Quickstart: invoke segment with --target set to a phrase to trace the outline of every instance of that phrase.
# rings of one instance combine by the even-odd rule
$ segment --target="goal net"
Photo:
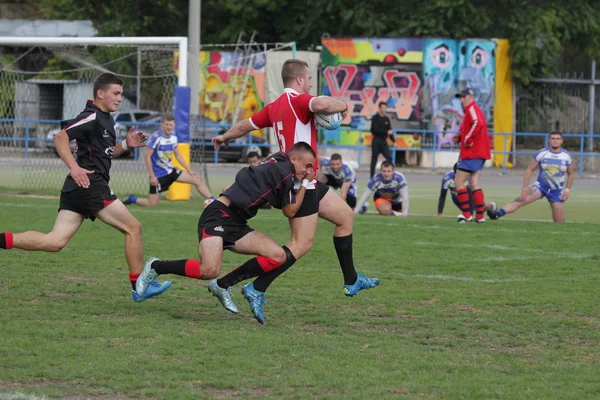
[[[114,116],[118,140],[123,139],[131,125],[150,134],[159,129],[161,115],[173,111],[175,86],[188,86],[188,62],[194,56],[187,52],[187,38],[96,38],[66,38],[36,39],[34,44],[21,38],[0,38],[0,190],[56,194],[61,187],[67,171],[55,150],[52,139],[59,130],[61,120],[71,119],[78,115],[93,94],[92,85],[97,76],[105,72],[115,73],[124,80],[124,99]],[[270,153],[269,139],[261,130],[232,143],[226,151],[215,153],[210,144],[211,137],[260,110],[267,100],[267,60],[275,51],[288,50],[287,59],[295,56],[294,43],[256,43],[252,38],[248,41],[239,40],[236,44],[203,45],[196,57],[199,67],[197,95],[192,95],[189,130],[191,167],[208,179],[206,163],[244,161],[251,150],[265,155]],[[128,157],[113,159],[110,187],[120,196],[130,193],[143,195],[148,193],[148,175],[143,160],[144,148],[130,152]]]
[[[172,37],[169,44],[145,39],[147,43],[126,43],[126,38],[115,38],[125,43],[101,43],[103,38],[93,38],[94,42],[85,44],[69,43],[69,38],[56,38],[45,43],[0,42],[0,188],[7,190],[56,193],[62,186],[67,170],[55,151],[52,138],[60,130],[60,121],[76,117],[85,108],[85,102],[93,96],[93,82],[100,73],[111,72],[124,79],[124,97],[118,111],[112,114],[116,122],[117,141],[123,138],[131,125],[147,132],[155,131],[159,127],[161,114],[172,110],[174,89],[178,84],[177,66],[179,43]],[[126,192],[147,192],[148,185],[147,174],[143,162],[137,160],[143,157],[144,149],[131,151],[129,157],[113,160],[111,187],[119,194]]]

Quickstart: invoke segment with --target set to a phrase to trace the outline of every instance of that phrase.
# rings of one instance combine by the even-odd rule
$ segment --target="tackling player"
[[[230,140],[241,137],[256,129],[273,128],[279,149],[287,153],[293,144],[302,141],[308,142],[317,154],[317,132],[313,113],[322,113],[329,114],[341,111],[344,118],[348,112],[347,103],[325,96],[315,97],[309,94],[312,84],[310,71],[305,61],[293,59],[286,61],[282,68],[282,77],[285,93],[250,118],[239,122],[224,134],[213,137],[213,144],[216,150],[223,144],[227,145]],[[344,293],[348,296],[354,296],[361,290],[375,287],[380,281],[375,278],[367,278],[356,273],[353,257],[353,229],[354,215],[351,208],[334,191],[329,191],[327,186],[315,180],[311,184],[301,207],[295,217],[290,220],[291,238],[287,245],[297,260],[306,254],[312,246],[319,216],[335,224],[333,241],[344,279]],[[292,262],[266,274],[247,286],[247,293],[252,291],[257,302],[264,304],[264,293],[268,287],[277,277],[291,266]]]
[[[198,253],[201,261],[189,259],[170,261],[161,261],[155,258],[149,259],[137,284],[137,293],[144,293],[149,284],[159,275],[170,273],[197,279],[210,280],[209,289],[225,308],[237,314],[238,310],[231,297],[231,287],[241,281],[255,277],[280,267],[287,260],[294,260],[294,256],[286,246],[282,247],[268,236],[249,227],[247,221],[255,216],[260,208],[267,202],[277,208],[281,209],[286,217],[293,218],[300,208],[310,182],[314,177],[315,152],[306,142],[300,142],[291,147],[287,155],[281,152],[271,155],[263,164],[243,168],[237,173],[235,181],[223,194],[203,210],[198,223]],[[238,253],[259,255],[245,263],[234,271],[218,280],[214,279],[220,274],[224,249],[229,249]],[[254,316],[263,324],[266,322],[261,310],[262,306],[261,302],[250,302]],[[296,193],[294,186],[296,180],[302,182]],[[243,292],[246,297],[254,295],[245,288]]]

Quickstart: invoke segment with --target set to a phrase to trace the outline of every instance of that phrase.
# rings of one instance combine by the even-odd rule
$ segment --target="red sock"
[[[462,210],[463,214],[463,216],[467,219],[471,218],[470,203],[469,197],[469,193],[467,188],[462,188],[457,191],[457,195],[460,209]]]
[[[267,257],[261,256],[257,256],[257,261],[261,268],[264,272],[268,272],[277,268],[281,266],[282,264],[274,260]]]
[[[138,273],[130,273],[129,276],[130,283],[132,284],[132,289],[135,290],[136,290],[136,282],[140,274]]]
[[[188,277],[197,279],[201,279],[200,271],[201,263],[200,261],[191,259],[188,259],[185,264],[185,276]]]
[[[476,216],[477,220],[479,220],[484,219],[485,205],[483,189],[477,189],[472,192],[476,209]]]
[[[5,233],[0,233],[0,248],[3,249],[11,249],[13,246],[13,233],[9,232],[3,232]]]

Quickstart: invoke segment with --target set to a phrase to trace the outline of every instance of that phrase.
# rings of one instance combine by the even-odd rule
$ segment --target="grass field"
[[[238,315],[228,314],[206,290],[206,282],[172,276],[173,287],[163,295],[139,304],[132,302],[120,234],[99,222],[86,222],[67,248],[55,254],[0,250],[0,399],[317,399],[600,399],[600,318],[598,312],[600,214],[598,208],[599,189],[577,189],[567,205],[567,218],[574,223],[554,224],[536,221],[550,219],[546,201],[527,207],[513,216],[483,225],[457,225],[454,218],[435,220],[439,176],[431,180],[410,179],[411,212],[417,215],[405,219],[364,215],[356,217],[355,256],[358,271],[381,278],[381,286],[347,299],[343,294],[341,276],[331,241],[332,226],[321,221],[313,250],[270,288],[265,309],[268,324],[262,327],[254,320],[238,289],[233,296],[242,312]],[[201,202],[197,199],[189,202],[162,202],[157,209],[130,208],[143,224],[145,255],[169,259],[197,257],[196,225]],[[56,216],[57,198],[0,196],[0,231],[49,230]],[[262,211],[250,224],[283,243],[290,237],[287,223],[279,211]],[[499,185],[486,187],[486,195],[502,204],[517,195],[518,188]],[[248,258],[227,252],[223,269],[229,271]],[[445,209],[449,217],[459,214],[449,198]]]

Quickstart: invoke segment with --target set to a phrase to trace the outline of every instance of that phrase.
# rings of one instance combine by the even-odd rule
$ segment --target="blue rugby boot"
[[[366,278],[363,274],[359,274],[355,283],[351,285],[344,285],[344,294],[350,297],[355,296],[359,291],[376,287],[381,281],[377,278]]]
[[[266,320],[263,313],[262,308],[265,302],[265,293],[258,291],[254,288],[252,282],[242,288],[242,293],[248,302],[251,308],[251,310],[254,316],[262,325],[266,325]]]

